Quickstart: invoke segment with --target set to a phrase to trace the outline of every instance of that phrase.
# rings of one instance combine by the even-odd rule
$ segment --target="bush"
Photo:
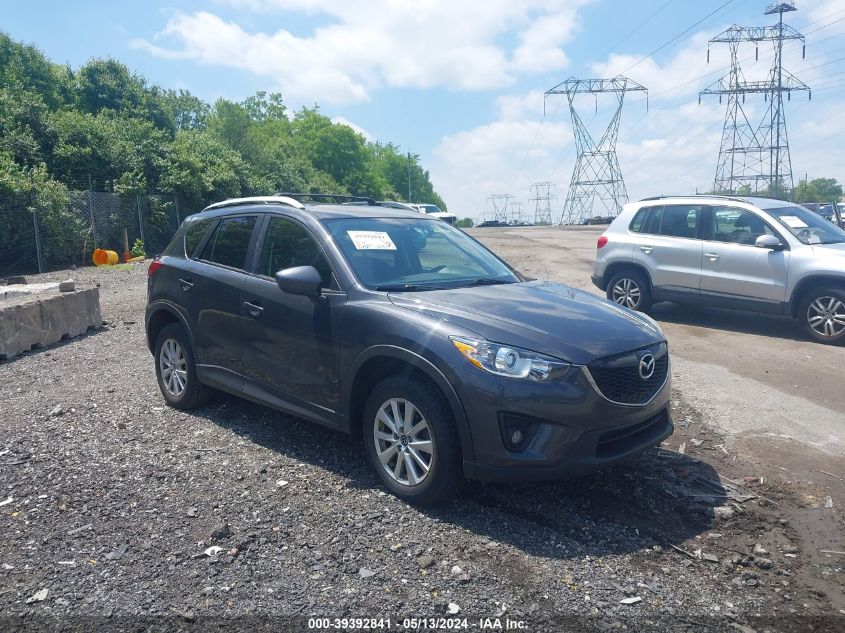
[[[132,257],[146,257],[146,254],[144,250],[144,242],[139,238],[135,240],[135,241],[132,247],[131,252]]]

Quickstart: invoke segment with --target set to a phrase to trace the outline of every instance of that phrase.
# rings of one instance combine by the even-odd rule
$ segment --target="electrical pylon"
[[[617,216],[628,199],[627,193],[616,153],[616,147],[625,93],[633,91],[648,91],[645,87],[621,75],[611,79],[583,79],[569,78],[544,93],[544,102],[551,95],[565,94],[568,100],[577,152],[576,163],[560,220],[560,224],[568,225],[593,215],[593,208],[597,200],[609,215]],[[597,144],[576,111],[575,100],[577,95],[591,94],[596,96],[596,109],[598,94],[614,94],[618,106]]]
[[[509,221],[510,206],[513,201],[513,196],[510,194],[493,194],[487,199],[491,202],[493,216],[492,219],[505,223]]]
[[[522,202],[515,201],[510,203],[509,222],[516,224],[524,223],[524,219],[522,209]]]
[[[556,185],[551,182],[536,182],[529,187],[532,195],[529,201],[535,202],[534,219],[534,224],[541,225],[548,225],[552,223],[552,216],[551,203],[555,198]]]
[[[784,93],[789,101],[793,91],[807,91],[811,99],[810,87],[782,67],[783,43],[796,39],[802,43],[802,58],[805,50],[803,35],[783,22],[783,14],[796,10],[794,0],[773,3],[765,10],[766,15],[779,15],[778,24],[764,27],[743,27],[735,25],[711,39],[709,43],[727,43],[730,49],[731,67],[729,73],[701,92],[699,96],[718,95],[721,103],[722,95],[727,95],[728,101],[713,192],[730,194],[741,193],[755,193],[777,198],[792,195],[793,180],[783,99]],[[738,57],[741,43],[755,43],[755,58],[759,58],[759,42],[772,42],[774,59],[766,81],[749,81],[745,79]],[[753,119],[753,111],[745,111],[745,95],[762,93],[767,107],[759,124]]]

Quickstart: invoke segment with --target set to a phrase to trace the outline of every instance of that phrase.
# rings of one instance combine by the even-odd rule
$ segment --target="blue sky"
[[[509,193],[526,202],[532,181],[555,181],[562,203],[575,159],[568,110],[562,102],[550,102],[544,117],[542,92],[568,77],[613,76],[621,71],[650,88],[649,112],[638,95],[631,95],[624,111],[618,156],[632,197],[708,188],[713,180],[724,111],[715,99],[698,106],[697,91],[718,77],[727,53],[713,48],[710,66],[706,62],[707,40],[731,24],[760,25],[773,21],[762,15],[767,0],[735,0],[649,59],[644,57],[721,6],[726,0],[524,0],[421,0],[403,2],[395,0],[237,0],[116,2],[5,2],[1,28],[15,38],[36,45],[55,61],[77,67],[92,57],[115,57],[153,82],[169,88],[184,88],[209,101],[222,97],[239,100],[259,90],[281,91],[291,108],[318,103],[325,114],[359,128],[371,139],[394,142],[421,155],[446,203],[461,215],[480,216],[491,193]],[[786,50],[786,64],[807,83],[818,86],[811,105],[799,96],[787,109],[795,174],[845,178],[845,118],[840,117],[845,96],[841,57],[845,54],[845,0],[798,0],[799,11],[788,16],[790,24],[809,33],[805,61],[799,47]],[[610,111],[610,102],[581,103],[585,119],[599,127]],[[749,73],[765,70],[766,50]]]

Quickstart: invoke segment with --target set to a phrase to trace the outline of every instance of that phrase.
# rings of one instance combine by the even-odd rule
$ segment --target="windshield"
[[[804,208],[796,206],[791,206],[766,210],[766,212],[773,216],[799,240],[804,244],[811,245],[845,243],[845,232],[834,224],[817,214]]]
[[[505,264],[485,248],[459,230],[439,221],[425,219],[387,218],[324,219],[324,224],[361,283],[370,289],[416,291],[453,288],[475,285],[520,282],[520,278]]]
[[[424,213],[428,214],[441,213],[442,211],[435,205],[418,205]]]

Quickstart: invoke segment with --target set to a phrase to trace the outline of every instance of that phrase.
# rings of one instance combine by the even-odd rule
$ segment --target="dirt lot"
[[[202,630],[225,621],[240,629],[307,630],[309,616],[390,618],[393,630],[405,630],[402,619],[454,613],[476,631],[484,615],[524,622],[524,630],[644,629],[663,630],[840,630],[845,625],[843,491],[843,351],[795,340],[788,322],[709,311],[656,307],[674,351],[676,435],[636,463],[576,481],[523,485],[472,485],[456,502],[436,510],[418,510],[385,495],[364,459],[362,446],[334,433],[227,396],[190,415],[163,406],[144,339],[145,266],[126,269],[73,271],[78,283],[100,283],[104,330],[0,365],[3,421],[0,429],[0,609],[3,628],[30,628],[73,617],[80,628],[136,628],[140,616],[148,626]],[[586,287],[596,230],[563,232],[557,229],[489,230],[475,233],[524,272]],[[259,619],[209,620],[249,615]]]

